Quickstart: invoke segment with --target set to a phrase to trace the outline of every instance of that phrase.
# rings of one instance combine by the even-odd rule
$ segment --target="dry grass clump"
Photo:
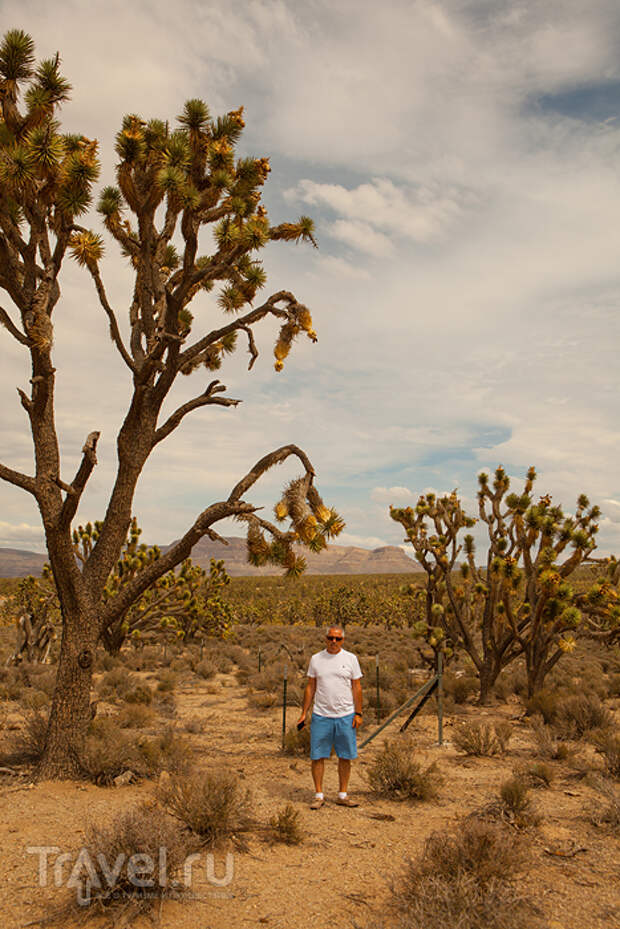
[[[368,772],[368,780],[371,788],[377,795],[396,800],[427,801],[437,798],[443,779],[435,762],[424,769],[414,758],[414,749],[410,740],[406,738],[386,740],[383,747],[373,760]]]
[[[620,792],[613,782],[598,778],[592,785],[601,799],[592,801],[589,806],[590,821],[595,826],[604,828],[617,836],[620,836]]]
[[[157,690],[159,694],[171,693],[176,689],[178,675],[174,671],[164,670],[157,675],[158,679]]]
[[[202,734],[207,726],[207,721],[204,717],[198,716],[194,716],[186,720],[184,727],[186,732],[193,734]]]
[[[169,813],[182,822],[199,837],[203,845],[212,847],[229,838],[240,848],[246,847],[244,836],[254,825],[249,791],[242,789],[235,774],[225,770],[204,773],[193,770],[165,779],[158,787],[157,796]]]
[[[479,682],[475,676],[463,674],[459,677],[449,672],[443,675],[442,685],[445,697],[452,700],[454,704],[460,705],[465,703],[479,690]]]
[[[606,769],[609,775],[616,779],[620,779],[620,736],[615,732],[604,730],[593,739],[596,750],[603,756]]]
[[[516,777],[523,781],[528,787],[537,788],[549,788],[555,777],[555,771],[553,767],[544,761],[536,761],[520,768],[514,772]]]
[[[557,739],[551,726],[545,724],[544,719],[540,716],[534,716],[530,724],[538,755],[546,760],[556,760],[563,761],[569,759],[573,752],[569,745]]]
[[[194,673],[203,679],[208,680],[214,677],[218,671],[218,668],[216,663],[208,657],[204,657],[194,666]]]
[[[97,691],[100,699],[113,703],[119,700],[125,701],[128,694],[136,689],[140,684],[139,679],[122,666],[116,666],[104,673],[97,686]]]
[[[591,734],[597,730],[608,730],[614,725],[612,716],[597,695],[592,694],[576,694],[564,699],[559,706],[552,725],[559,736],[570,739],[580,739]]]
[[[406,870],[393,888],[387,920],[382,924],[393,929],[444,929],[449,926],[465,929],[533,929],[541,925],[539,914],[527,897],[520,894],[514,884],[526,861],[522,841],[502,825],[471,819],[463,822],[455,834],[435,833],[427,840],[422,856],[416,861],[409,862]]]
[[[288,804],[271,817],[269,824],[269,839],[273,842],[278,842],[290,845],[299,845],[303,840],[303,831],[301,827],[299,811],[294,808],[289,802]]]
[[[456,748],[468,755],[479,756],[488,756],[504,754],[506,750],[512,734],[512,728],[509,723],[502,721],[494,724],[486,723],[465,722],[456,727],[453,733],[452,740]]]
[[[503,816],[518,828],[524,828],[531,825],[536,825],[540,819],[532,804],[528,786],[520,776],[514,776],[502,784],[500,788],[500,799],[503,806]]]
[[[506,823],[518,830],[523,830],[538,825],[541,819],[537,809],[530,799],[528,785],[523,777],[517,774],[501,784],[498,796],[469,815],[472,819],[482,819],[493,823]]]
[[[151,806],[143,805],[118,815],[105,825],[93,824],[88,828],[84,846],[94,870],[90,875],[84,867],[80,875],[80,909],[84,914],[84,906],[100,915],[102,911],[110,916],[119,910],[126,926],[140,914],[148,913],[164,899],[177,896],[182,885],[175,878],[180,875],[185,859],[192,849],[180,825],[160,810]],[[160,872],[160,851],[165,848],[165,874]],[[118,876],[112,876],[118,867]]]
[[[122,708],[121,712],[117,718],[118,724],[121,729],[143,729],[152,725],[155,719],[155,715],[151,707],[143,703],[130,703]]]
[[[109,718],[102,718],[92,721],[88,734],[82,759],[82,765],[86,778],[101,786],[108,786],[120,775],[130,770],[137,777],[147,777],[155,775],[163,770],[177,771],[188,765],[189,749],[170,726],[154,738],[143,736],[135,739],[118,726],[116,721]]]
[[[35,763],[41,758],[45,746],[48,724],[48,714],[38,709],[24,714],[21,728],[10,736],[7,742],[7,751],[2,761],[12,764],[30,764]]]
[[[141,704],[147,706],[151,706],[153,699],[153,693],[148,684],[138,683],[127,692],[124,698],[126,703],[135,704]]]

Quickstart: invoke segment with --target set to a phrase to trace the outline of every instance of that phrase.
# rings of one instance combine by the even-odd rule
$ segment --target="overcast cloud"
[[[198,511],[225,493],[264,451],[292,441],[304,446],[314,463],[323,495],[348,521],[344,544],[401,544],[403,531],[389,519],[388,506],[410,503],[422,491],[460,491],[474,513],[477,472],[502,463],[518,485],[530,463],[538,467],[538,488],[569,509],[583,490],[603,508],[600,549],[620,552],[619,416],[620,234],[620,12],[617,2],[462,0],[395,2],[211,2],[55,3],[4,0],[3,24],[30,31],[42,56],[59,50],[75,92],[63,115],[65,126],[101,139],[103,184],[113,182],[113,138],[125,111],[173,119],[187,97],[202,96],[216,114],[246,104],[243,152],[271,156],[273,171],[264,194],[273,223],[308,212],[316,221],[320,250],[276,244],[264,252],[270,291],[288,288],[312,309],[320,342],[298,344],[280,375],[273,371],[273,326],[256,332],[261,355],[250,375],[243,349],[220,374],[231,395],[245,401],[238,408],[198,411],[147,465],[135,509],[148,541],[167,542],[180,535]],[[116,357],[87,278],[77,267],[66,267],[55,335],[64,476],[71,475],[87,432],[101,428],[100,461],[80,511],[82,520],[102,515],[113,474],[115,431],[122,419],[129,378]],[[28,382],[29,371],[19,346],[1,331],[2,461],[30,471],[33,454],[15,388]],[[0,485],[0,546],[42,548],[37,514],[26,493]],[[128,304],[130,273],[110,242],[103,267],[112,302],[119,311]],[[253,499],[269,507],[295,469],[288,465],[267,478]],[[182,401],[205,387],[198,375],[180,384],[175,399]],[[197,318],[218,312],[206,297]]]

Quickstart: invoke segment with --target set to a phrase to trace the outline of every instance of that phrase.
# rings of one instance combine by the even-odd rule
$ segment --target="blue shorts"
[[[312,713],[310,738],[311,736],[310,756],[313,761],[323,758],[329,758],[333,746],[339,759],[357,759],[356,729],[352,724],[354,717],[354,713],[341,717],[331,718]]]

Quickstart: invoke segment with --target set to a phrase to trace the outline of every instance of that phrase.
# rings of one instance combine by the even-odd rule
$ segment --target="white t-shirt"
[[[362,678],[362,672],[357,657],[352,653],[342,649],[336,654],[331,654],[325,649],[313,655],[310,661],[307,676],[316,679],[316,688],[314,700],[314,712],[319,715],[332,718],[342,717],[353,713],[355,708],[353,699],[351,681]]]

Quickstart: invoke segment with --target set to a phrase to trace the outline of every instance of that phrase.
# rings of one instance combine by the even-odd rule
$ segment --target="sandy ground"
[[[450,745],[451,718],[445,724],[446,745],[436,746],[436,724],[432,716],[424,716],[412,726],[422,760],[436,760],[445,779],[439,801],[414,805],[375,799],[368,788],[364,772],[382,741],[382,734],[362,752],[354,770],[350,791],[362,804],[356,810],[335,806],[337,783],[335,761],[327,762],[326,785],[327,804],[319,811],[308,810],[312,794],[308,760],[283,756],[279,750],[281,723],[279,711],[257,712],[249,707],[244,690],[231,675],[219,675],[215,683],[193,681],[176,689],[177,723],[196,716],[206,719],[205,733],[191,736],[198,765],[220,765],[237,772],[251,790],[258,819],[265,822],[288,802],[300,810],[305,839],[300,846],[271,845],[259,838],[252,838],[247,853],[234,852],[232,880],[224,887],[208,881],[204,864],[196,869],[191,901],[165,903],[159,924],[167,929],[227,929],[237,926],[301,929],[310,926],[337,929],[372,924],[372,914],[387,896],[390,882],[407,857],[415,856],[431,832],[455,825],[458,817],[488,801],[517,764],[532,758],[531,740],[517,704],[490,710],[468,707],[469,715],[512,718],[515,733],[507,754],[500,758],[464,758]],[[542,907],[549,929],[613,929],[620,926],[620,841],[590,824],[585,809],[595,793],[568,766],[553,763],[558,773],[551,789],[534,792],[543,822],[531,833],[532,862],[521,888]],[[67,889],[38,886],[38,856],[26,852],[28,846],[55,846],[67,853],[82,846],[84,826],[90,821],[103,822],[154,792],[150,782],[119,788],[101,788],[79,782],[31,784],[0,776],[0,871],[0,925],[6,929],[40,925],[41,916],[67,897]],[[223,849],[213,859],[215,877],[224,877],[226,861]],[[374,730],[373,718],[367,714],[364,735]],[[70,929],[78,923],[63,920],[62,929]],[[289,721],[294,722],[295,710],[289,708]],[[571,852],[572,858],[552,853]],[[145,920],[132,926],[150,925]]]

